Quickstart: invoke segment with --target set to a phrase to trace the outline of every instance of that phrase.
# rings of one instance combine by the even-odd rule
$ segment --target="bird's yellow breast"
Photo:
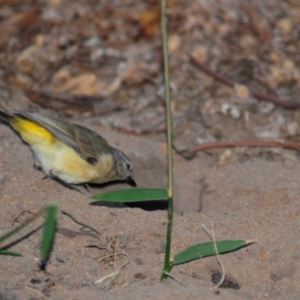
[[[93,181],[98,178],[104,179],[113,167],[113,157],[109,154],[105,154],[99,155],[99,159],[98,164],[92,165],[82,158],[79,155],[76,151],[60,141],[56,139],[54,143],[46,145],[42,143],[32,146],[32,149],[41,166],[46,174],[50,174],[50,171],[56,176],[68,183],[76,184]]]

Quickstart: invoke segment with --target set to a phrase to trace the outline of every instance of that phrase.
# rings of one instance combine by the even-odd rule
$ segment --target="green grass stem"
[[[162,37],[163,53],[164,67],[165,89],[166,108],[167,128],[167,145],[168,167],[168,216],[167,229],[166,244],[164,265],[161,280],[166,279],[168,273],[170,272],[171,266],[170,260],[171,256],[171,240],[172,236],[173,214],[173,173],[172,150],[172,125],[171,110],[170,95],[169,72],[169,68],[168,45],[167,28],[166,5],[166,0],[161,0],[161,27]]]

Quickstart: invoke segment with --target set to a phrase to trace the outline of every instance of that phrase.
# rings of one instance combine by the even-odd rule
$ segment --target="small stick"
[[[283,107],[287,109],[291,109],[300,108],[300,101],[292,101],[285,99],[281,99],[275,96],[268,95],[254,91],[250,89],[249,90],[251,95],[261,101],[266,101],[271,102],[279,106]],[[212,77],[216,80],[232,88],[234,87],[236,83],[228,78],[222,75],[215,72],[194,57],[190,55],[190,62],[203,72]]]
[[[214,231],[213,227],[213,223],[211,221],[211,232],[209,232],[209,231],[203,223],[202,226],[204,230],[212,240],[214,244],[214,248],[216,253],[217,260],[221,268],[222,272],[222,277],[218,284],[213,288],[216,289],[220,287],[224,281],[225,277],[225,268],[222,262],[221,261],[218,251],[216,243]]]
[[[82,94],[72,95],[65,93],[57,93],[40,90],[35,90],[25,89],[24,92],[26,96],[30,98],[33,102],[39,103],[43,103],[44,106],[45,104],[45,99],[49,101],[60,102],[65,103],[65,104],[74,106],[83,107],[86,109],[93,109],[92,104],[99,102],[104,100],[104,97],[101,95],[92,95],[94,96],[86,95]]]
[[[110,278],[113,280],[114,280],[117,275],[118,275],[122,268],[123,268],[130,262],[130,258],[128,254],[124,252],[119,252],[115,254],[111,254],[107,256],[106,256],[102,259],[100,261],[109,257],[122,255],[127,257],[127,261],[113,272],[99,279],[92,284],[97,284],[101,283]]]
[[[220,141],[204,143],[194,147],[179,151],[182,153],[190,153],[212,149],[218,148],[231,147],[278,147],[300,151],[300,142],[298,141],[287,140],[277,139],[256,139],[252,140],[232,141]]]
[[[92,227],[81,222],[77,220],[70,214],[65,211],[61,211],[62,214],[66,215],[71,218],[74,222],[84,227],[88,228],[99,235],[101,235],[100,232],[97,231],[97,230]]]
[[[129,134],[127,135],[137,136],[141,136],[145,135],[156,134],[165,133],[166,131],[166,129],[152,129],[136,130],[124,127],[118,126],[114,126],[111,128],[116,129],[119,131],[119,132]]]

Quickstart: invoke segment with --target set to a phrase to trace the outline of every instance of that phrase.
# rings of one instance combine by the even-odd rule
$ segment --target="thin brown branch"
[[[24,89],[24,94],[34,103],[41,105],[42,107],[49,108],[55,110],[61,110],[69,108],[74,110],[81,111],[90,111],[96,114],[104,114],[112,112],[119,111],[125,109],[125,108],[106,100],[102,95],[89,95],[77,94],[57,93],[45,91],[39,90],[41,91],[32,90],[28,89]]]
[[[208,150],[217,148],[234,147],[277,147],[289,149],[293,149],[299,151],[300,151],[300,142],[298,141],[287,140],[277,139],[256,139],[254,140],[232,141],[219,141],[215,142],[203,143],[203,144],[180,151],[182,153],[190,153]]]
[[[61,213],[68,216],[70,218],[76,223],[84,227],[89,229],[93,232],[94,232],[98,235],[100,236],[102,234],[99,232],[91,226],[77,220],[77,218],[76,220],[74,216],[67,212],[63,210],[62,209]]]
[[[287,109],[291,109],[300,108],[300,101],[282,99],[275,96],[268,95],[258,92],[249,89],[251,95],[257,99],[261,101],[266,101],[271,102],[277,105],[278,106],[283,107]],[[236,83],[228,78],[222,75],[215,72],[209,68],[204,64],[191,55],[190,57],[190,62],[194,65],[199,69],[216,80],[232,88],[234,87]]]
[[[111,128],[116,129],[119,131],[119,132],[129,134],[127,135],[140,136],[152,134],[156,134],[165,133],[166,131],[166,129],[150,129],[136,130],[120,126],[115,126],[115,125]]]
[[[99,96],[77,95],[68,94],[64,93],[56,93],[45,91],[37,91],[28,89],[24,89],[24,94],[28,97],[34,102],[45,105],[44,101],[45,102],[53,101],[65,103],[65,104],[74,106],[83,107],[87,107],[88,105],[88,108],[92,109],[92,104],[98,101],[102,101],[103,97],[99,95]]]

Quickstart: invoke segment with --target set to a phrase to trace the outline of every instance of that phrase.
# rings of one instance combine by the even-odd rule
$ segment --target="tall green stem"
[[[173,176],[172,153],[172,124],[171,111],[170,98],[169,75],[169,67],[167,30],[166,27],[167,20],[166,15],[166,0],[161,0],[161,30],[162,34],[163,54],[164,66],[165,88],[166,109],[167,127],[167,144],[168,166],[168,215],[167,232],[166,241],[165,258],[163,272],[161,279],[162,280],[166,279],[167,275],[170,271],[171,267],[170,259],[171,245],[172,232],[173,216]]]

